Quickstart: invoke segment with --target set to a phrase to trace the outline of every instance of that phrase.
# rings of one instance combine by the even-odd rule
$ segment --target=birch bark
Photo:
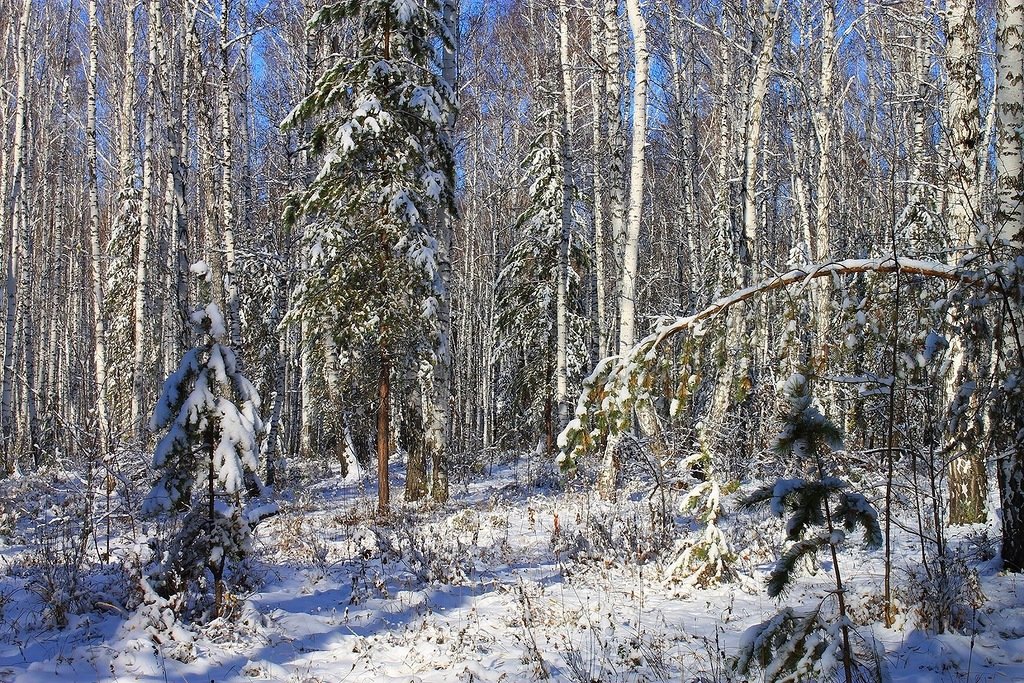
[[[133,434],[137,439],[143,437],[145,417],[145,396],[147,376],[146,355],[148,348],[148,324],[149,276],[148,267],[151,233],[155,222],[153,217],[155,204],[154,181],[156,170],[154,129],[158,96],[159,66],[158,51],[161,29],[161,0],[149,0],[148,9],[149,20],[148,33],[148,92],[144,123],[144,142],[142,202],[138,244],[134,310],[134,327],[135,331],[131,415]]]
[[[614,252],[614,263],[621,264],[625,233],[626,192],[625,187],[625,145],[622,107],[623,87],[621,70],[620,45],[619,0],[604,0],[605,80],[605,100],[609,165],[608,174],[609,200],[609,223],[608,230],[613,242]],[[606,334],[609,349],[619,348],[617,329],[610,311],[607,319],[609,326]],[[618,279],[615,273],[610,273],[612,280]]]
[[[6,205],[6,215],[12,218],[12,228],[8,234],[6,285],[7,294],[4,348],[4,366],[0,404],[0,420],[2,420],[3,450],[8,459],[5,464],[9,469],[13,464],[14,410],[13,384],[15,372],[15,347],[18,287],[15,278],[18,262],[15,255],[20,243],[18,232],[24,228],[20,208],[24,178],[25,128],[27,103],[28,57],[27,39],[32,5],[31,0],[23,0],[17,36],[17,85],[11,179],[12,187],[9,195],[2,198]]]
[[[91,253],[94,330],[94,376],[97,401],[96,405],[99,433],[100,457],[105,457],[109,450],[110,427],[107,408],[106,322],[104,307],[104,290],[105,274],[103,264],[103,249],[100,238],[97,131],[98,30],[97,0],[89,0],[88,7],[89,22],[88,33],[87,111],[86,134],[87,180],[89,208],[89,230]]]
[[[977,185],[980,138],[979,93],[980,77],[978,59],[979,38],[974,3],[963,0],[950,0],[946,10],[947,65],[946,131],[947,135],[946,194],[949,244],[959,247],[975,242],[980,193]],[[984,521],[986,516],[985,495],[987,489],[984,460],[980,450],[975,449],[959,454],[949,463],[948,482],[950,496],[949,519],[950,524],[966,524]],[[952,339],[949,351],[951,362],[945,381],[946,400],[952,403],[962,383],[968,381],[973,373],[973,360],[967,357],[966,345],[959,335]],[[958,251],[950,254],[950,262],[958,261]]]
[[[571,141],[570,129],[573,106],[573,93],[571,67],[569,59],[569,21],[566,0],[559,0],[559,62],[562,84],[561,141],[562,199],[560,233],[558,251],[558,265],[556,299],[556,374],[557,432],[561,431],[568,422],[569,410],[567,395],[567,305],[568,246],[572,220]]]
[[[997,82],[996,99],[997,153],[997,201],[995,237],[1008,245],[1009,256],[1018,256],[1024,248],[1024,166],[1022,162],[1022,139],[1024,135],[1024,2],[1020,0],[1000,0],[997,10]],[[1001,554],[1006,571],[1024,572],[1024,437],[1024,413],[1018,398],[1016,408],[1004,412],[1010,422],[1008,432],[1012,435],[997,463],[1003,526]],[[1007,365],[1015,369],[1018,379],[1024,370],[1024,313],[1018,299],[1014,304],[1007,303],[1005,310],[1009,315],[1008,331],[1003,335],[1004,352],[1008,355]]]
[[[221,176],[220,199],[221,226],[224,245],[224,291],[231,345],[240,351],[242,346],[236,266],[235,237],[235,210],[233,198],[233,142],[231,78],[231,45],[229,29],[232,12],[232,0],[224,0],[220,20],[220,79],[219,110],[221,146],[220,165]]]
[[[596,287],[596,304],[595,323],[599,357],[604,359],[609,353],[609,347],[607,329],[607,280],[605,259],[606,253],[604,215],[603,147],[604,137],[604,114],[602,103],[604,95],[601,80],[596,72],[590,82],[592,107],[593,207],[594,252]],[[601,19],[598,14],[596,3],[590,17],[590,55],[594,64],[600,64],[599,44],[604,36]]]
[[[628,214],[624,244],[619,302],[619,352],[623,352],[634,344],[636,326],[636,305],[639,247],[639,237],[643,204],[645,157],[647,141],[647,103],[649,60],[646,23],[639,0],[625,0],[634,46],[634,88],[632,112],[633,123]]]
[[[763,0],[759,20],[761,32],[747,103],[746,133],[743,152],[743,238],[745,253],[740,255],[744,263],[744,286],[760,277],[761,239],[757,203],[757,180],[764,107],[774,51],[775,32],[782,3],[777,0]]]

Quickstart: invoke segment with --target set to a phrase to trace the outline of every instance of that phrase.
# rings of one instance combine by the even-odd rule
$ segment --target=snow
[[[301,485],[294,495],[276,500],[279,512],[257,526],[256,589],[238,597],[233,616],[199,628],[174,621],[168,604],[150,591],[142,608],[127,609],[97,589],[115,609],[87,610],[59,630],[42,623],[39,599],[27,586],[23,573],[9,570],[0,580],[0,678],[26,683],[78,680],[197,681],[452,681],[709,680],[727,658],[766,633],[763,623],[778,623],[778,604],[766,598],[760,583],[773,562],[774,546],[745,543],[738,564],[751,581],[705,588],[666,580],[672,555],[637,563],[616,534],[607,545],[596,529],[617,530],[649,511],[648,490],[629,485],[615,504],[599,501],[589,490],[572,487],[562,493],[531,489],[525,460],[467,482],[453,482],[454,501],[441,508],[398,507],[390,524],[375,523],[372,481],[344,480],[339,473]],[[927,634],[912,627],[891,630],[853,620],[856,636],[883,649],[893,683],[964,679],[991,681],[1024,680],[1024,586],[1019,577],[982,569],[982,584],[988,600],[977,612],[978,633]],[[881,553],[852,547],[840,553],[853,611],[881,590]],[[798,577],[786,603],[797,616],[811,615],[831,589],[829,570]],[[812,631],[807,642],[821,644],[820,657],[799,662],[806,670],[838,663],[835,626]],[[723,533],[734,540],[738,534],[782,535],[762,519],[733,514],[723,521]],[[894,557],[914,557],[911,534],[897,536]],[[7,567],[16,567],[25,547],[0,545]],[[89,575],[99,586],[109,568]],[[685,537],[685,513],[679,512],[680,535]],[[394,466],[398,487],[402,470]]]
[[[444,122],[444,106],[438,94],[434,88],[430,87],[415,87],[409,101],[411,107],[420,109],[427,120],[436,125],[442,125]]]
[[[779,479],[773,488],[772,497],[770,505],[770,509],[772,514],[777,517],[783,517],[786,512],[783,503],[785,497],[804,486],[807,482],[803,479]]]
[[[190,272],[196,275],[196,276],[206,278],[208,281],[212,276],[212,272],[208,264],[203,260],[199,260],[190,265]]]
[[[417,16],[421,5],[415,0],[395,0],[391,3],[392,9],[396,16],[400,25],[407,25]]]

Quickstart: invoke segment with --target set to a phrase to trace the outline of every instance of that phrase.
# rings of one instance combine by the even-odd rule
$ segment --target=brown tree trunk
[[[390,497],[390,486],[388,468],[390,452],[390,360],[385,349],[381,346],[380,371],[378,382],[377,438],[376,442],[378,466],[378,513],[382,516],[389,515]]]

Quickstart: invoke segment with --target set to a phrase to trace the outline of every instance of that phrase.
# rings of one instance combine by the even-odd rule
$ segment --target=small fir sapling
[[[242,507],[241,497],[247,477],[256,478],[257,434],[264,429],[258,411],[261,402],[255,389],[242,373],[233,350],[226,344],[227,330],[218,307],[212,303],[193,312],[190,320],[201,343],[186,353],[177,370],[166,379],[149,427],[155,432],[163,432],[154,452],[153,466],[158,478],[143,504],[143,514],[180,513],[184,516],[151,577],[154,590],[164,598],[178,597],[179,605],[199,596],[188,594],[197,586],[214,584],[213,618],[219,616],[223,605],[226,570],[249,554],[251,543],[249,519]]]
[[[766,681],[779,683],[831,677],[838,664],[842,662],[847,683],[852,683],[854,668],[844,590],[838,554],[848,532],[862,527],[868,548],[879,548],[883,541],[876,510],[862,494],[846,491],[847,483],[825,473],[822,449],[839,450],[842,446],[839,430],[822,413],[811,393],[808,379],[800,373],[793,373],[782,387],[783,400],[782,411],[783,427],[772,448],[782,456],[791,456],[799,469],[816,474],[817,478],[782,479],[756,490],[740,503],[745,508],[769,507],[774,516],[786,519],[786,538],[789,544],[768,577],[768,594],[773,597],[782,596],[793,581],[799,561],[822,550],[830,552],[838,609],[836,619],[829,619],[822,611],[822,604],[804,615],[787,606],[769,620],[748,629],[734,665],[738,673],[747,674],[754,665],[760,668]]]

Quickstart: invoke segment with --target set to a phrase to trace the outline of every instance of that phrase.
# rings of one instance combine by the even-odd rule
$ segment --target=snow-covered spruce
[[[424,398],[420,429],[409,431],[422,441],[422,448],[406,448],[419,455],[409,468],[406,497],[418,498],[425,487],[418,483],[428,461],[433,464],[431,494],[436,501],[448,497],[445,434],[445,365],[449,352],[447,272],[450,267],[444,231],[438,216],[455,215],[453,150],[448,128],[457,107],[455,94],[437,54],[453,44],[438,1],[346,0],[326,5],[316,13],[308,25],[326,35],[353,20],[361,27],[350,58],[336,54],[310,91],[283,122],[284,128],[310,124],[309,147],[324,158],[319,173],[285,213],[290,220],[303,216],[308,260],[286,321],[302,321],[307,334],[348,352],[346,369],[364,386],[376,385],[375,397],[363,401],[377,405],[378,508],[385,515],[391,502],[388,470],[391,376],[417,378],[399,391],[418,391]]]
[[[258,393],[241,371],[233,350],[226,343],[227,328],[216,305],[210,304],[193,312],[191,321],[202,342],[185,354],[177,370],[166,379],[149,427],[155,432],[164,432],[155,449],[153,467],[159,477],[143,503],[143,514],[150,515],[182,513],[174,534],[149,576],[157,593],[191,612],[202,612],[206,605],[201,588],[213,586],[212,616],[217,617],[222,609],[227,568],[244,558],[251,546],[249,522],[240,502],[247,480],[256,481],[257,434],[263,430]]]
[[[531,203],[515,222],[517,239],[504,259],[496,287],[497,318],[495,328],[500,406],[499,420],[522,426],[524,433],[541,434],[545,448],[553,448],[557,422],[556,407],[562,399],[558,391],[558,374],[561,363],[557,357],[560,284],[567,288],[565,305],[567,348],[564,368],[571,391],[579,391],[580,378],[587,361],[586,318],[579,295],[581,286],[578,269],[587,262],[585,242],[572,225],[564,226],[563,206],[567,189],[563,181],[564,161],[561,156],[561,133],[555,108],[547,108],[538,115],[542,131],[535,139],[522,165]],[[563,235],[568,239],[569,267],[560,283],[560,252]]]

